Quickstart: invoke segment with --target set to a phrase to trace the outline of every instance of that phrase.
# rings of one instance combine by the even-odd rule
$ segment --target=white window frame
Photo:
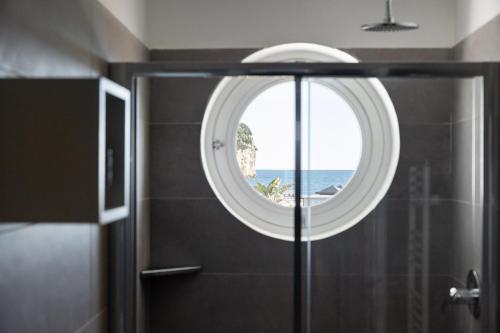
[[[303,240],[318,240],[335,235],[357,224],[373,210],[386,194],[392,182],[398,164],[400,145],[398,120],[391,99],[378,79],[324,78],[308,79],[330,88],[342,97],[351,107],[359,122],[362,135],[362,153],[358,167],[348,185],[333,198],[322,203],[304,210],[310,218],[310,229],[303,232]],[[207,106],[202,126],[201,137],[201,152],[203,167],[210,185],[217,197],[229,212],[249,227],[265,235],[275,238],[290,241],[294,241],[293,209],[275,204],[264,198],[248,185],[241,173],[236,158],[236,133],[242,114],[255,97],[270,87],[294,79],[281,77],[269,78],[245,78],[233,77],[223,79],[216,88]],[[294,43],[275,46],[258,51],[246,58],[242,62],[287,62],[294,61],[317,62],[358,62],[355,58],[340,50],[314,44]]]

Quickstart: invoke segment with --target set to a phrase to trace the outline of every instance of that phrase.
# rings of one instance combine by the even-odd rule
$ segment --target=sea
[[[338,188],[346,186],[354,174],[355,170],[302,170],[302,183],[303,181],[302,192],[303,195],[313,195],[317,192],[334,185]],[[291,184],[292,186],[288,192],[290,193],[294,193],[294,170],[256,170],[256,178],[246,178],[249,185],[253,187],[258,182],[263,184],[267,184],[277,177],[281,179],[280,185]]]

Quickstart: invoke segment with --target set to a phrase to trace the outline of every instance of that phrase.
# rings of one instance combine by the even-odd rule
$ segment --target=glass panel
[[[394,105],[398,118],[401,142],[399,163],[394,179],[386,195],[373,211],[359,223],[331,237],[313,241],[308,230],[315,227],[317,223],[305,208],[304,266],[307,276],[305,283],[305,332],[354,332],[358,333],[389,332],[426,333],[457,332],[480,332],[480,321],[475,318],[471,307],[450,298],[450,288],[466,289],[469,270],[475,270],[481,277],[482,271],[483,152],[483,115],[482,78],[466,79],[444,79],[391,78],[381,80]],[[304,138],[305,152],[304,170],[314,169],[314,131],[306,129],[315,120],[315,95],[310,93],[303,105],[306,121],[303,125],[307,134]],[[314,188],[315,178],[310,174],[304,178],[304,188]],[[333,154],[339,149],[332,145]],[[309,193],[305,190],[304,201]]]

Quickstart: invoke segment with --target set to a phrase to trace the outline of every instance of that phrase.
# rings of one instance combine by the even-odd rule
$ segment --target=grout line
[[[150,197],[149,199],[150,201],[155,200],[170,200],[174,201],[179,200],[213,200],[217,199],[215,196],[213,197]]]
[[[200,200],[217,200],[217,197],[213,196],[214,197],[151,197],[142,199],[141,201],[165,200],[166,201],[170,200],[174,201],[181,200],[188,200],[186,201],[193,200],[191,201]],[[442,202],[445,203],[459,203],[473,205],[477,206],[478,205],[468,201],[450,198],[426,198],[421,201],[429,202],[427,201],[438,203]],[[385,201],[396,202],[408,202],[413,200],[409,198],[401,198],[389,197],[383,200]]]
[[[415,127],[424,126],[432,127],[445,126],[453,125],[453,122],[449,121],[439,122],[414,122],[400,121],[399,124],[401,126],[411,126]]]
[[[461,200],[453,198],[435,198],[429,197],[431,198],[427,198],[420,200],[426,202],[430,201],[434,203],[446,202],[451,203],[457,203],[468,204],[477,206],[479,204],[476,204],[470,201]],[[384,200],[386,201],[399,202],[397,201],[406,202],[411,201],[413,200],[407,197],[403,198],[401,198],[389,197]]]
[[[176,126],[174,125],[181,126],[201,126],[202,124],[202,122],[149,122],[147,123],[151,126]]]

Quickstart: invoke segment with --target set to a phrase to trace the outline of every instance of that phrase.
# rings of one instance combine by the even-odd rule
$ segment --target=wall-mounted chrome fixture
[[[396,21],[393,15],[392,8],[392,0],[386,0],[385,16],[382,23],[378,23],[366,24],[361,26],[361,29],[365,31],[376,32],[393,32],[413,30],[420,28],[417,23],[409,22],[396,22]]]
[[[463,304],[468,305],[470,311],[472,315],[477,319],[480,315],[480,296],[481,292],[480,287],[480,282],[478,273],[474,270],[469,271],[467,278],[466,287],[465,289],[454,288],[456,287],[451,288],[449,292],[450,302],[453,304]]]

